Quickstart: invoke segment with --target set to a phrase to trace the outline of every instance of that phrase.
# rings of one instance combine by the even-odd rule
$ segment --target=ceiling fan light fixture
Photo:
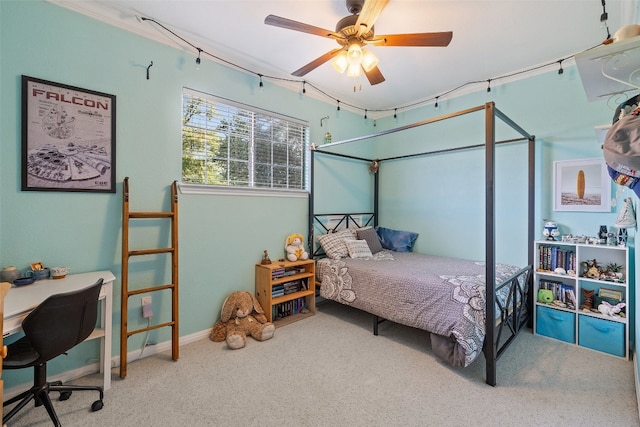
[[[350,15],[341,19],[336,23],[334,31],[275,15],[268,15],[265,19],[265,24],[331,39],[337,42],[340,46],[318,57],[291,74],[297,77],[303,76],[327,62],[331,61],[334,68],[341,74],[346,71],[350,76],[359,77],[364,69],[367,80],[373,86],[381,83],[386,80],[377,66],[378,60],[372,55],[366,58],[365,46],[370,44],[382,46],[414,46],[427,47],[440,46],[444,47],[449,45],[453,35],[452,31],[440,32],[410,33],[399,34],[375,35],[374,27],[376,21],[387,5],[390,0],[346,0],[347,9]],[[347,65],[343,64],[346,58]]]
[[[360,45],[356,42],[352,43],[351,43],[347,51],[347,55],[349,63],[350,64],[361,64],[363,55],[363,51]]]
[[[348,60],[347,53],[346,51],[342,51],[331,61],[332,65],[335,70],[341,74],[345,72],[349,64]]]
[[[361,72],[361,68],[360,64],[352,64],[350,63],[347,68],[347,76],[357,78],[355,77],[360,77]]]
[[[362,52],[363,53],[362,58],[362,65],[363,69],[367,72],[369,72],[374,69],[377,65],[379,61],[377,57],[371,52],[369,50],[363,49]]]

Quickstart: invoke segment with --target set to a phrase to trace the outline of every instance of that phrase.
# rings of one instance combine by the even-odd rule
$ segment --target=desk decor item
[[[35,276],[31,275],[32,276],[18,278],[13,281],[14,286],[22,286],[32,284],[36,281]]]
[[[115,96],[107,94],[30,77],[22,75],[22,191],[116,192],[115,183]]]
[[[61,279],[65,277],[69,273],[70,269],[66,267],[54,267],[52,268],[51,269],[51,278],[54,279]]]
[[[49,279],[50,275],[50,269],[45,267],[44,266],[42,262],[34,262],[30,264],[31,270],[29,273],[33,276],[35,280],[40,280]]]
[[[5,266],[0,272],[0,282],[7,282],[12,283],[21,276],[20,271],[14,266]]]

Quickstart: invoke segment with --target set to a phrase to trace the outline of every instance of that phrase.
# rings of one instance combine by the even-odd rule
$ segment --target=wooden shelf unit
[[[276,327],[280,327],[315,314],[315,260],[299,260],[297,261],[279,261],[268,264],[256,264],[255,269],[255,278],[256,296],[264,311],[268,321],[273,322]],[[274,318],[274,308],[280,304],[287,303],[298,299],[304,298],[304,307],[306,312],[292,314],[279,318]],[[305,289],[275,297],[273,295],[274,287],[297,281],[300,280],[306,284]],[[287,275],[283,277],[274,277],[274,270],[282,269],[289,271],[299,268],[303,271],[293,274]]]

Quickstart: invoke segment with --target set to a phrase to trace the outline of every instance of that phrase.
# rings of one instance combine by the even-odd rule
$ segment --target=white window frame
[[[306,127],[303,144],[304,153],[303,162],[303,189],[288,189],[268,187],[236,186],[232,185],[220,185],[180,182],[178,185],[180,192],[184,194],[207,194],[230,195],[291,197],[298,198],[308,197],[310,184],[310,131],[308,122],[270,111],[251,106],[227,99],[185,87],[183,89],[181,100],[184,100],[185,95],[202,98],[208,101],[219,103],[242,109],[252,113],[273,117],[290,122],[301,125]],[[181,118],[180,122],[182,123],[183,108],[181,108]],[[181,129],[181,142],[182,140],[182,127]],[[181,151],[181,160],[182,158],[182,148]]]

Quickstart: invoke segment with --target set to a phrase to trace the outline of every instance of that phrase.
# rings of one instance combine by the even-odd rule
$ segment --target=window
[[[182,183],[239,188],[250,188],[268,190],[307,190],[308,161],[309,126],[306,122],[184,88],[183,93],[182,126]]]

